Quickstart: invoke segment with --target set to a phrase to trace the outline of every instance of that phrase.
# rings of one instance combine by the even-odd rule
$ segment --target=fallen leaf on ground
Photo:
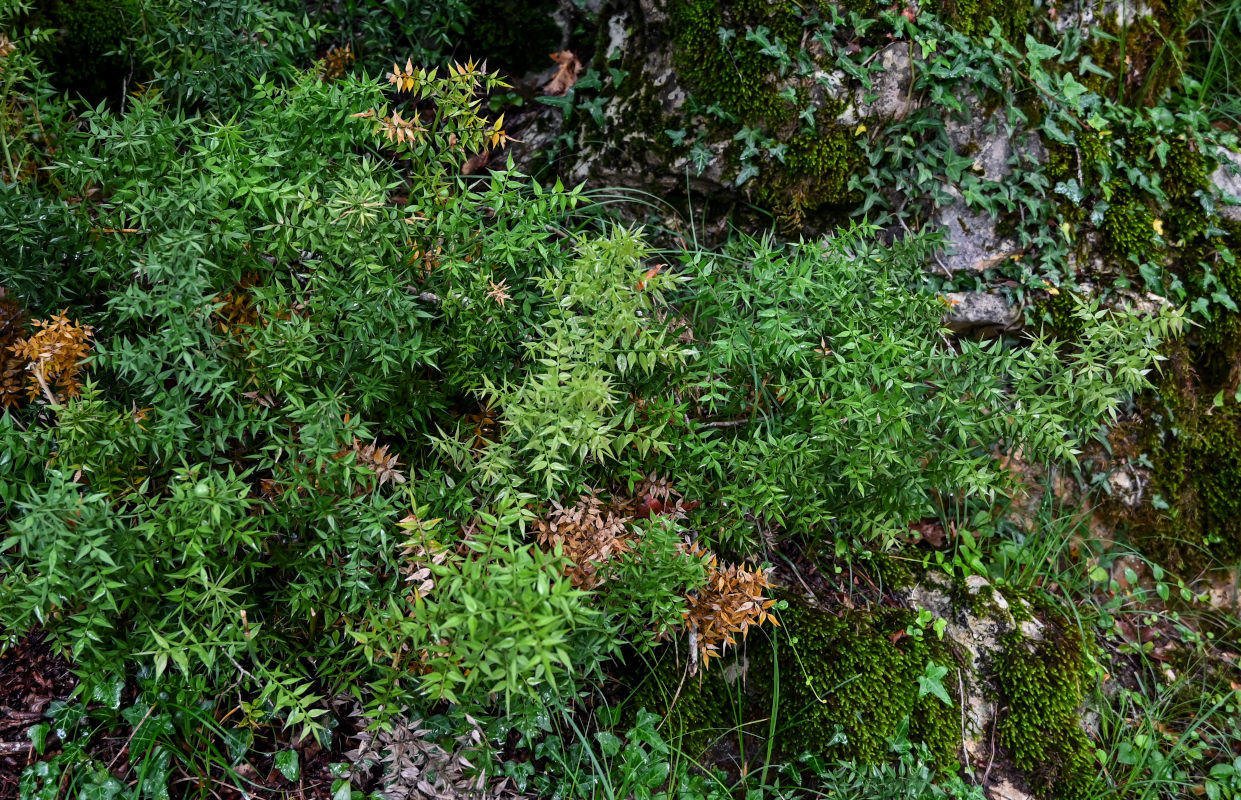
[[[574,53],[567,50],[550,54],[549,57],[559,65],[558,69],[552,80],[542,87],[544,93],[550,95],[564,95],[576,82],[583,67]]]
[[[470,175],[475,174],[483,170],[488,164],[490,160],[490,150],[485,150],[468,158],[464,164],[461,171],[463,175]]]

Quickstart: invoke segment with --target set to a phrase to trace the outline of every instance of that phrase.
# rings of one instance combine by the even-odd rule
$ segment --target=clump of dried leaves
[[[343,47],[333,46],[327,52],[318,62],[319,72],[321,79],[327,81],[338,79],[344,76],[349,67],[354,63],[355,57],[350,44],[346,43]]]
[[[89,352],[93,328],[69,320],[63,312],[47,320],[35,320],[30,323],[35,330],[30,336],[21,338],[24,318],[18,306],[0,296],[0,344],[5,345],[5,358],[0,370],[0,387],[4,406],[14,405],[22,383],[29,400],[33,401],[41,397],[51,404],[59,404],[80,393],[79,376]]]
[[[454,740],[451,752],[434,741],[432,733],[419,720],[408,718],[394,720],[390,730],[362,731],[358,737],[358,746],[344,755],[353,765],[350,777],[355,786],[365,785],[368,771],[377,766],[382,770],[382,795],[389,800],[453,800],[457,798],[515,798],[521,796],[506,778],[488,788],[484,774],[469,761],[466,754],[485,745],[484,735],[477,722],[467,716],[472,728]]]
[[[552,509],[545,518],[536,521],[534,528],[539,545],[547,551],[552,551],[559,547],[564,556],[571,562],[565,572],[576,588],[597,588],[606,580],[606,574],[600,570],[612,556],[627,551],[634,537],[627,524],[632,521],[632,516],[623,516],[594,495],[582,495],[574,505],[566,507],[554,501]]]
[[[16,405],[23,394],[25,363],[13,350],[14,345],[21,339],[25,331],[27,319],[25,314],[18,304],[4,296],[4,290],[0,287],[0,408],[8,408]]]
[[[632,549],[641,534],[632,522],[659,514],[681,519],[699,503],[686,501],[666,477],[648,477],[636,486],[632,495],[606,502],[595,494],[581,496],[571,507],[553,501],[551,511],[535,522],[534,529],[539,545],[550,552],[558,548],[570,562],[565,571],[576,588],[597,589],[608,580],[608,560]],[[744,638],[752,626],[779,623],[769,612],[775,601],[765,596],[771,585],[767,571],[720,563],[717,556],[697,543],[682,543],[680,551],[704,565],[706,581],[702,588],[687,595],[683,619],[689,634],[693,672],[712,657],[719,657],[727,646],[737,644],[737,636]]]
[[[215,298],[220,305],[214,310],[213,315],[217,327],[220,331],[238,338],[244,338],[247,329],[258,324],[259,320],[258,311],[249,290],[259,283],[260,277],[255,273],[247,273],[231,290]]]
[[[689,632],[691,649],[705,666],[711,657],[720,657],[725,646],[737,644],[736,636],[745,637],[750,627],[770,623],[778,627],[778,620],[769,612],[775,601],[764,596],[772,586],[767,572],[759,569],[751,570],[739,565],[720,565],[717,556],[695,544],[689,550],[692,554],[705,560],[709,575],[705,587],[687,597],[687,607],[683,613]]]
[[[388,453],[388,445],[378,446],[377,441],[365,445],[355,438],[350,447],[344,448],[337,453],[337,457],[343,457],[351,452],[356,454],[357,463],[370,469],[375,475],[378,481],[377,485],[382,486],[389,482],[403,484],[407,482],[407,476],[399,469],[400,463],[397,455]]]

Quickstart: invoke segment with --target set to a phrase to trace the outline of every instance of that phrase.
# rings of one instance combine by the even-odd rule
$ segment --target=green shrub
[[[636,229],[601,230],[570,217],[579,191],[542,187],[510,169],[470,183],[456,174],[468,155],[503,142],[502,124],[475,115],[481,93],[499,82],[468,67],[402,73],[403,89],[435,114],[391,109],[381,86],[363,78],[256,80],[232,117],[197,117],[172,93],[135,96],[122,115],[96,108],[62,139],[50,174],[0,219],[4,246],[20,252],[2,275],[13,301],[36,315],[60,310],[95,332],[81,391],[45,394],[2,418],[0,484],[6,530],[0,542],[0,624],[7,635],[40,625],[70,651],[89,688],[144,670],[214,690],[241,684],[244,720],[318,729],[323,696],[343,690],[365,697],[376,720],[411,703],[445,700],[474,711],[504,708],[515,718],[569,700],[621,643],[676,624],[679,600],[702,577],[677,559],[679,539],[695,535],[746,555],[760,538],[796,534],[875,547],[949,495],[990,497],[1006,485],[993,448],[1024,448],[1030,457],[1064,458],[1143,381],[1160,336],[1176,329],[1176,316],[1141,320],[1082,310],[1087,345],[1069,354],[1040,339],[1020,348],[949,340],[940,326],[945,304],[918,277],[930,244],[921,238],[883,247],[867,228],[788,247],[742,238],[725,254],[679,253],[658,264]],[[534,548],[526,529],[549,501],[664,473],[704,504],[645,530],[632,556],[611,565],[612,587],[573,588],[561,556]],[[470,436],[470,418],[494,414],[492,438]],[[49,255],[22,251],[31,242],[55,240]]]

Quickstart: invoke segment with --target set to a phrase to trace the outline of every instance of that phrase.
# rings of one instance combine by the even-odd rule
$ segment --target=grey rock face
[[[1211,176],[1211,181],[1225,196],[1225,200],[1231,199],[1235,204],[1223,205],[1218,208],[1221,216],[1234,221],[1241,221],[1241,153],[1229,151],[1220,151],[1219,155],[1221,164]]]
[[[1044,626],[1033,615],[1023,599],[1014,601],[1023,605],[1024,615],[1032,617],[1019,623],[1014,618],[1010,601],[980,576],[971,576],[965,580],[969,595],[991,594],[982,613],[973,613],[956,605],[951,598],[947,579],[940,574],[931,574],[930,581],[916,586],[907,591],[905,598],[911,608],[928,610],[935,619],[945,620],[944,639],[955,645],[966,660],[957,684],[962,691],[964,740],[964,748],[967,758],[974,763],[986,762],[990,755],[989,735],[996,712],[995,703],[989,698],[994,696],[988,675],[992,664],[1002,649],[1001,638],[1019,629],[1026,638],[1036,641],[1043,639]]]
[[[969,209],[959,191],[954,187],[948,187],[948,194],[953,195],[957,200],[939,211],[938,220],[947,233],[947,247],[941,263],[945,270],[950,274],[960,270],[979,272],[992,268],[1018,252],[1017,243],[1011,239],[1000,236],[997,230],[997,221],[991,216]]]
[[[952,306],[946,318],[947,325],[955,331],[965,333],[996,333],[1017,328],[1022,320],[1021,308],[1010,305],[1001,294],[988,292],[952,292],[945,296]]]

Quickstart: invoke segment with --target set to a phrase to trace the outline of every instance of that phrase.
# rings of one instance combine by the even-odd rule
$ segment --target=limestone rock
[[[1218,154],[1221,164],[1211,176],[1211,181],[1225,196],[1226,200],[1231,200],[1233,204],[1221,205],[1218,209],[1222,217],[1234,221],[1241,221],[1241,153],[1221,150]]]
[[[1009,131],[986,114],[976,98],[970,102],[968,123],[950,118],[946,125],[949,139],[957,152],[973,152],[972,172],[985,181],[999,181],[1013,174],[1017,163],[1033,164],[1046,159],[1046,152],[1037,136]],[[979,272],[992,268],[1020,251],[1015,240],[1000,235],[997,229],[998,220],[991,215],[969,208],[960,190],[950,184],[944,188],[953,201],[937,212],[935,221],[946,230],[949,245],[940,265],[950,274],[960,270]]]
[[[1000,293],[975,291],[977,292],[953,292],[945,295],[951,307],[946,319],[948,326],[958,333],[994,334],[1017,328],[1022,318],[1021,309],[1010,305]]]
[[[1016,630],[1021,630],[1026,637],[1037,640],[1042,638],[1043,624],[1034,617],[1024,600],[1016,600],[1022,607],[1024,619],[1019,623],[1013,615],[1010,601],[997,591],[982,576],[971,576],[965,580],[969,597],[986,600],[981,611],[973,611],[955,604],[946,578],[933,572],[929,580],[906,591],[905,599],[911,608],[926,609],[936,618],[946,621],[945,639],[953,643],[964,657],[965,663],[960,685],[963,690],[965,753],[971,761],[985,763],[991,753],[988,736],[996,710],[994,702],[989,698],[987,675],[991,664],[1002,648],[1001,637]]]

